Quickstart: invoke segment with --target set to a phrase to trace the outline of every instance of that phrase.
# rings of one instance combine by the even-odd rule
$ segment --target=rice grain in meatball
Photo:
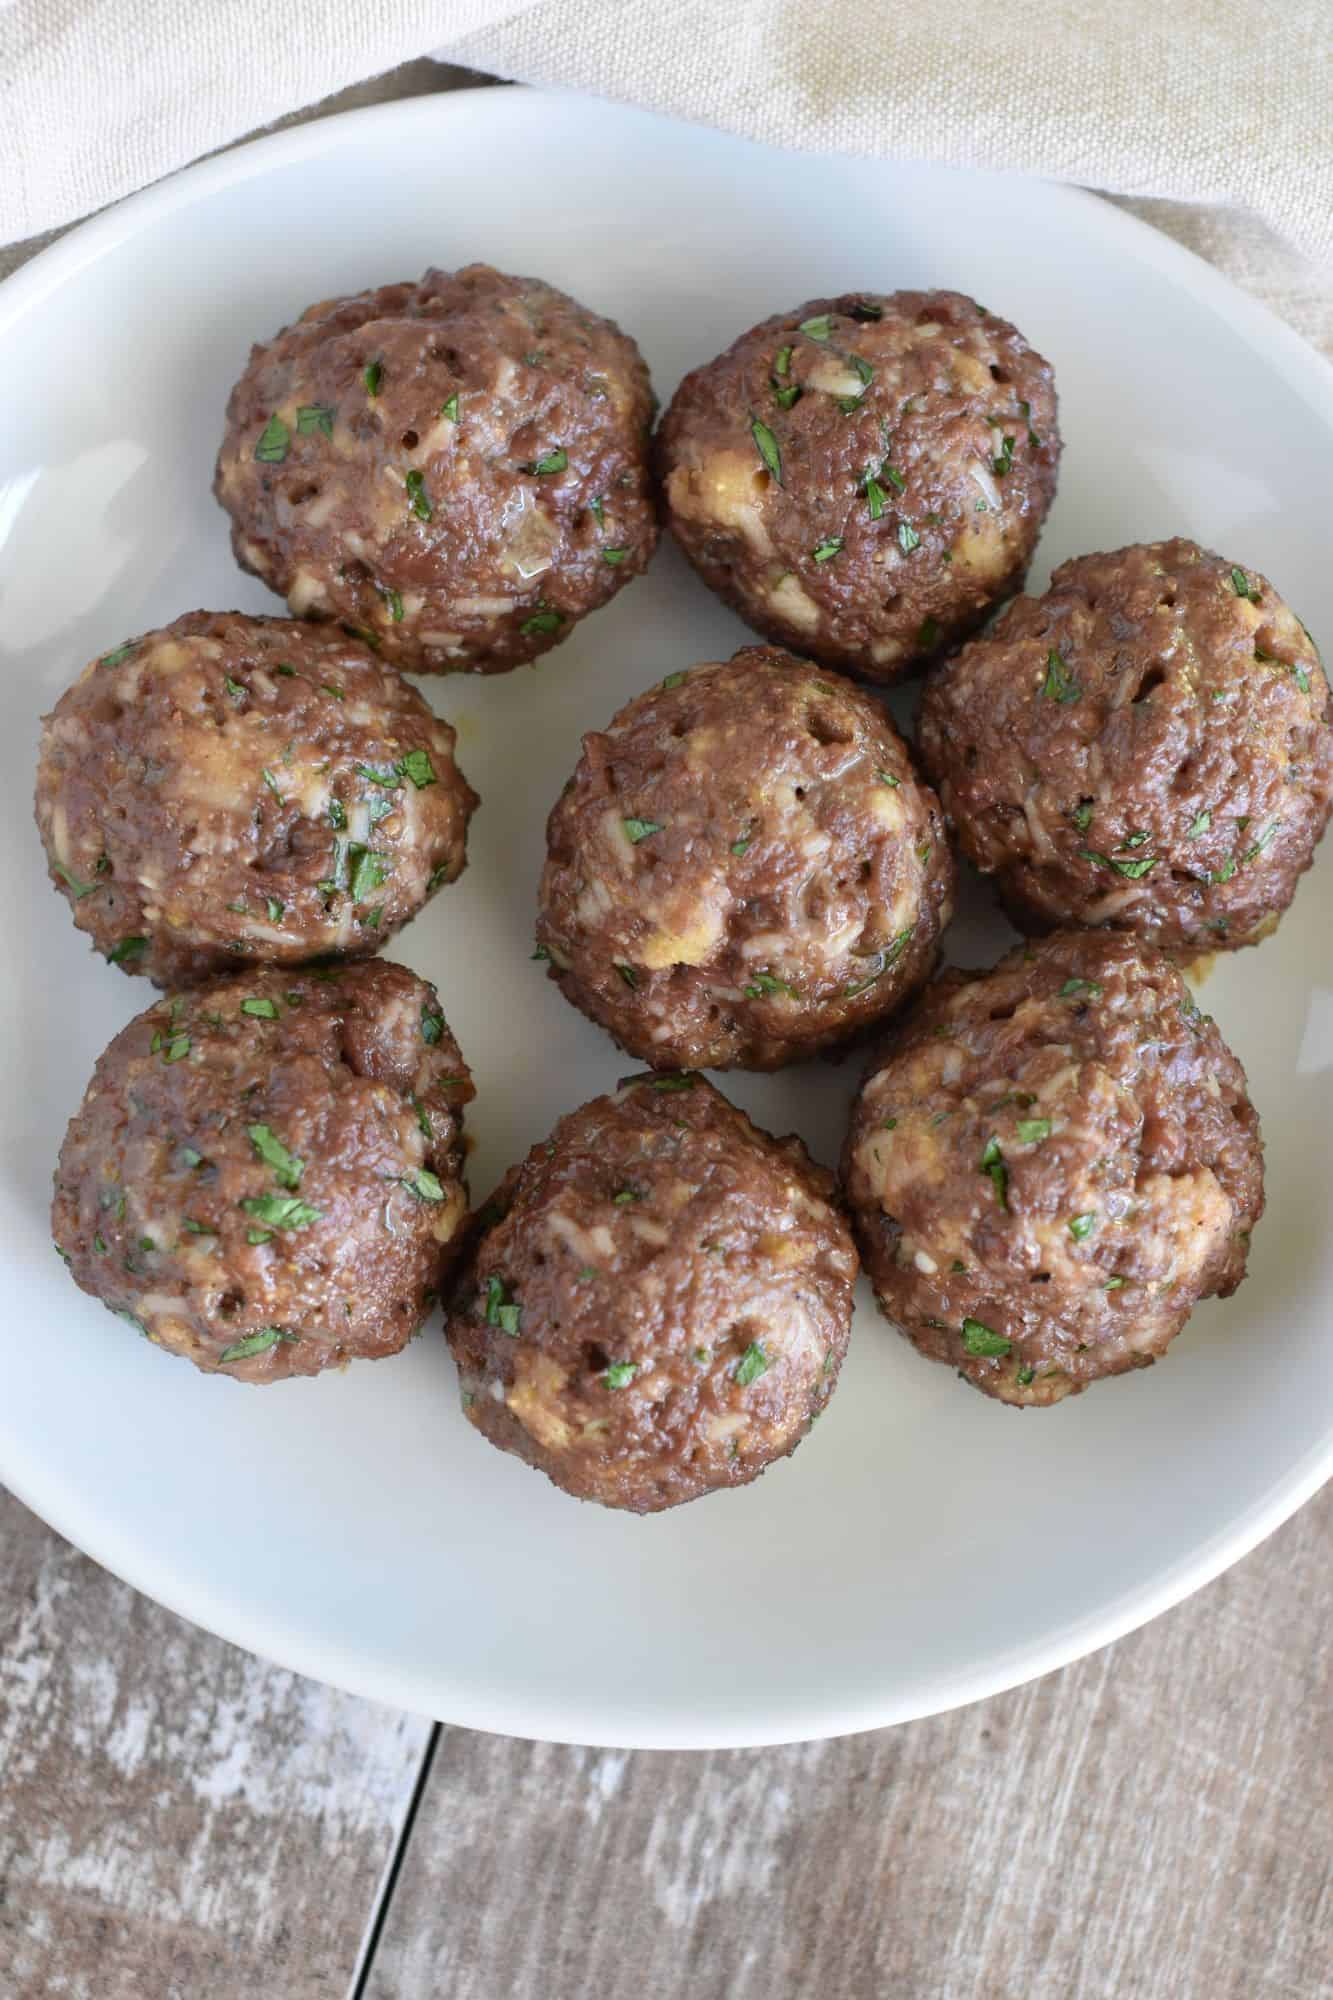
[[[96,948],[125,972],[144,972],[160,984],[185,984],[237,969],[238,961],[300,962],[326,953],[372,954],[465,866],[467,821],[478,801],[454,764],[454,732],[394,669],[336,630],[234,613],[193,612],[93,661],[44,721],[36,793],[36,814],[53,881]]]
[[[543,654],[647,565],[657,536],[646,447],[653,406],[648,373],[635,343],[614,325],[547,284],[476,265],[313,305],[295,324],[255,349],[230,398],[213,491],[232,518],[236,559],[284,597],[296,616],[349,621],[399,665],[414,672],[503,671]]]
[[[799,1139],[773,1140],[699,1076],[646,1074],[570,1114],[508,1176],[480,1218],[480,1230],[454,1281],[446,1327],[468,1418],[492,1443],[524,1459],[576,1497],[642,1514],[749,1481],[797,1445],[832,1392],[848,1339],[857,1258],[846,1225],[832,1203],[833,1177],[811,1163]]]
[[[52,1212],[53,1236],[77,1283],[155,1342],[206,1370],[261,1383],[399,1351],[425,1320],[457,1244],[468,1201],[462,1175],[461,1112],[474,1090],[431,985],[397,964],[372,962],[308,971],[270,969],[159,1000],[118,1034],[103,1055],[62,1145]]]
[[[1044,1405],[1161,1356],[1201,1298],[1232,1293],[1244,1277],[1250,1234],[1263,1209],[1262,1146],[1242,1067],[1168,959],[1128,937],[1074,931],[1013,951],[990,973],[947,972],[928,990],[867,1075],[854,1110],[844,1158],[844,1176],[861,1253],[884,1312],[924,1354],[953,1365],[978,1388],[1013,1405]]]
[[[701,577],[762,635],[818,660],[881,681],[893,681],[974,628],[1000,600],[1020,588],[1055,489],[1060,444],[1052,370],[1011,325],[956,292],[847,295],[815,300],[760,324],[682,382],[661,427],[660,454],[671,528]]]
[[[1044,596],[1020,599],[930,680],[920,716],[919,746],[968,857],[995,881],[1017,924],[1032,932],[1070,923],[1130,930],[1179,956],[1255,943],[1273,928],[1309,864],[1333,806],[1333,721],[1328,684],[1312,639],[1266,578],[1180,539],[1077,558],[1058,567]]]
[[[774,648],[750,646],[728,661],[674,674],[623,708],[605,731],[588,735],[574,778],[550,816],[537,939],[563,992],[637,1057],[660,1067],[774,1067],[813,1053],[885,1016],[929,975],[949,912],[954,872],[937,800],[916,775],[906,748],[872,695]]]

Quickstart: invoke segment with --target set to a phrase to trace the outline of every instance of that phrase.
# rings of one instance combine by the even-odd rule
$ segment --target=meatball
[[[833,1181],[795,1138],[773,1140],[698,1075],[648,1073],[572,1113],[508,1175],[479,1219],[478,1233],[454,1281],[446,1323],[468,1418],[494,1444],[525,1459],[574,1496],[639,1513],[662,1509],[753,1478],[796,1446],[832,1392],[849,1336],[856,1257],[848,1229],[832,1202]]]
[[[109,652],[91,664],[44,721],[36,788],[36,816],[53,880],[97,950],[127,973],[145,972],[161,985],[182,985],[238,969],[236,960],[296,963],[324,953],[372,954],[465,866],[467,823],[477,799],[453,763],[454,734],[394,668],[380,664],[359,642],[287,620],[194,612]]]
[[[883,1311],[925,1355],[950,1363],[982,1391],[1014,1405],[1044,1405],[1162,1355],[1200,1298],[1233,1293],[1244,1275],[1250,1234],[1263,1209],[1262,1146],[1242,1067],[1167,958],[1125,936],[1077,931],[1014,950],[991,973],[948,972],[930,988],[867,1076],[855,1106],[844,1158],[845,1180],[861,1251]]]
[[[461,1111],[474,1090],[431,985],[397,964],[371,962],[294,973],[274,968],[160,999],[118,1034],[104,1053],[62,1145],[52,1213],[54,1240],[78,1284],[158,1344],[209,1370],[260,1383],[397,1352],[420,1327],[455,1250],[468,1203],[462,1175]]]
[[[637,1057],[664,1068],[741,1066],[766,1070],[806,1056],[886,1015],[928,977],[950,909],[953,867],[936,796],[917,778],[906,748],[872,696],[772,647],[749,647],[728,661],[674,674],[621,710],[605,732],[587,735],[574,778],[550,816],[537,941],[564,993]]]
[[[1273,928],[1310,862],[1333,805],[1333,741],[1329,687],[1310,636],[1265,578],[1178,539],[1078,558],[1059,567],[1045,596],[1014,601],[990,629],[931,677],[920,716],[919,746],[968,857],[995,882],[1020,929],[1036,932],[1071,923],[1131,930],[1176,955],[1254,943]]]
[[[684,378],[661,427],[660,452],[671,528],[703,579],[760,633],[829,665],[887,683],[975,628],[995,604],[1020,587],[1055,489],[1060,444],[1052,370],[1012,326],[956,292],[898,292],[813,300],[742,335],[725,354]]]
[[[400,666],[418,672],[503,672],[548,650],[646,566],[656,542],[656,521],[647,456],[653,401],[646,365],[628,335],[549,285],[475,265],[316,304],[267,344],[257,346],[231,395],[213,491],[232,519],[232,544],[238,562],[286,598],[294,615],[349,621]]]

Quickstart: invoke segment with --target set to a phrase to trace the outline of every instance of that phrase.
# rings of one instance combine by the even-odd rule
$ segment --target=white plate
[[[1306,880],[1277,938],[1216,968],[1205,997],[1246,1064],[1267,1135],[1269,1208],[1239,1297],[1202,1308],[1163,1365],[1035,1415],[999,1408],[919,1357],[862,1302],[848,1366],[827,1417],[796,1455],[747,1488],[644,1521],[578,1505],[468,1429],[438,1329],[393,1361],[256,1393],[159,1354],[69,1284],[48,1243],[49,1177],[60,1135],[103,1043],[152,993],[95,961],[46,883],[29,805],[38,716],[95,651],[196,606],[274,611],[278,603],[235,570],[209,484],[226,393],[249,349],[314,299],[477,258],[548,278],[622,322],[643,343],[660,393],[764,313],[845,288],[956,284],[1012,318],[1057,368],[1067,456],[1034,582],[1068,554],[1183,531],[1270,575],[1325,643],[1333,639],[1333,570],[1328,553],[1333,377],[1291,334],[1174,245],[1094,199],[1054,186],[952,171],[792,157],[597,103],[497,90],[401,102],[288,131],[200,166],[85,226],[0,288],[0,635],[8,694],[0,760],[9,942],[0,972],[11,1059],[3,1087],[0,1468],[19,1496],[110,1569],[197,1622],[301,1671],[448,1721],[529,1736],[631,1746],[740,1746],[853,1731],[934,1712],[1052,1669],[1134,1627],[1220,1572],[1312,1494],[1333,1461],[1333,1359],[1325,1299],[1333,1272],[1333,851]],[[663,673],[741,644],[742,630],[665,546],[650,571],[532,672],[423,683],[460,730],[460,760],[482,796],[466,876],[396,943],[394,954],[433,977],[475,1073],[473,1193],[627,1063],[528,960],[545,812],[575,760],[580,733]],[[835,1159],[856,1065],[723,1081],[762,1122]],[[1008,935],[980,893],[950,937],[953,956],[983,963]]]

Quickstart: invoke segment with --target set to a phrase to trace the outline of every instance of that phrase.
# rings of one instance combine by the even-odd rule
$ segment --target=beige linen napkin
[[[1116,191],[1232,205],[1257,213],[1309,255],[1333,261],[1333,8],[1328,0],[1162,0],[1147,9],[1104,0],[642,0],[251,0],[0,0],[0,242],[33,233],[89,211],[272,119],[425,50],[504,76],[613,97],[794,148],[968,164],[1052,176]]]

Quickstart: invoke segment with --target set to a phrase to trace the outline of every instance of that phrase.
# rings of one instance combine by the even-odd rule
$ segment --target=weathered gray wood
[[[408,1807],[431,1725],[275,1669],[179,1620],[98,1569],[0,1492],[0,1994],[6,2000],[250,2000],[344,2000],[366,1923]]]
[[[1313,2000],[1329,1991],[1329,1680],[1320,1638],[1333,1614],[1333,1494],[1326,1494],[1233,1572],[1143,1632],[1037,1685],[934,1720],[832,1744],[693,1756],[562,1749],[444,1731],[370,1975],[366,2000],[675,2000],[1201,2000]]]

